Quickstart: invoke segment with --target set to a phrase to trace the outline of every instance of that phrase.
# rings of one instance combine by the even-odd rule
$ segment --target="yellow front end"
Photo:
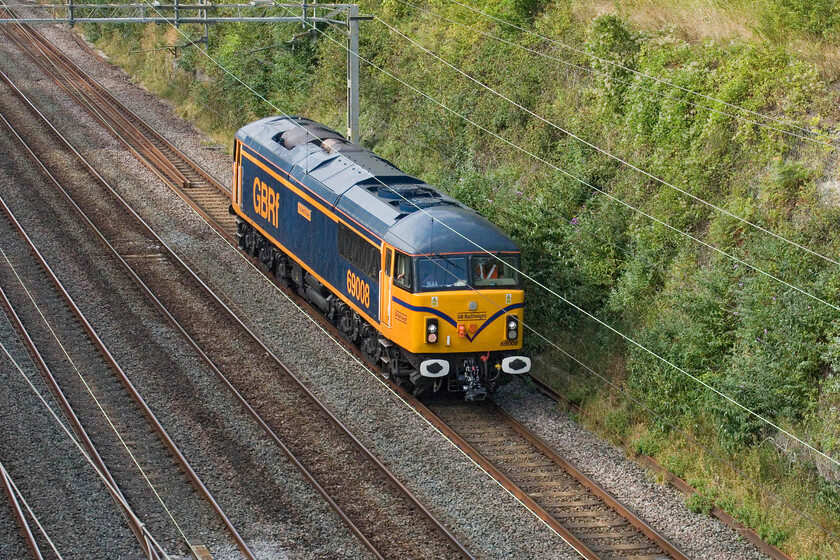
[[[444,354],[480,353],[519,350],[522,346],[522,327],[524,304],[524,292],[520,289],[459,290],[455,291],[425,292],[413,294],[395,286],[392,293],[392,327],[389,338],[407,351],[416,354]],[[516,319],[515,337],[511,337],[508,324],[511,317]],[[428,319],[437,319],[436,333],[430,333]]]

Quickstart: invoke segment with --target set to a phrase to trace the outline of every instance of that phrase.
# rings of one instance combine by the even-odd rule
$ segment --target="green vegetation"
[[[373,21],[363,24],[362,56],[452,109],[448,111],[363,63],[362,142],[402,167],[449,192],[499,224],[520,243],[529,275],[527,323],[552,342],[531,336],[528,349],[553,366],[538,372],[565,391],[593,417],[605,419],[599,428],[628,442],[630,449],[650,454],[702,490],[689,506],[705,513],[717,504],[799,559],[840,557],[840,545],[759,487],[766,489],[836,534],[840,531],[840,469],[710,390],[718,390],[832,457],[840,457],[840,312],[818,300],[840,305],[840,276],[836,265],[750,226],[734,215],[834,259],[840,254],[840,215],[835,151],[797,137],[805,132],[689,93],[694,92],[817,132],[838,127],[835,54],[840,46],[840,9],[834,0],[717,1],[624,0],[605,14],[600,2],[473,1],[469,4],[573,47],[576,51],[491,21],[445,0],[429,0],[422,6],[473,28],[468,30],[418,11],[397,0],[361,4],[456,66],[547,120],[722,210],[713,209],[606,156],[472,83]],[[229,25],[212,28],[209,54],[278,108],[274,109],[209,61],[196,48],[129,54],[128,44],[148,49],[186,42],[174,30],[151,26],[88,29],[101,47],[151,89],[176,101],[181,114],[196,121],[227,146],[234,129],[255,118],[278,112],[304,114],[343,130],[345,69],[341,35],[325,28],[327,38],[286,43],[301,27]],[[460,114],[529,152],[520,151],[464,121]],[[544,58],[478,33],[489,33],[548,55]],[[568,302],[594,315],[636,342],[631,342],[592,320]],[[681,87],[675,88],[646,76],[657,76]],[[200,32],[183,27],[192,39]]]

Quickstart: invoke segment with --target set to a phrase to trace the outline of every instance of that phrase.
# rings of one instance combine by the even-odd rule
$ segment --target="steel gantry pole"
[[[359,143],[360,139],[359,126],[360,85],[359,58],[359,37],[360,31],[359,22],[363,20],[372,20],[372,16],[359,16],[359,5],[352,4],[347,7],[348,46],[347,65],[347,137],[352,142]]]
[[[0,17],[0,23],[26,24],[67,22],[72,26],[76,23],[143,23],[172,24],[176,27],[196,24],[204,26],[204,36],[200,41],[209,48],[209,25],[220,23],[289,23],[300,22],[306,27],[324,24],[337,27],[347,26],[343,32],[347,38],[347,138],[357,144],[360,140],[359,122],[360,104],[360,64],[359,59],[360,21],[374,19],[370,16],[360,16],[358,4],[320,4],[315,0],[284,3],[280,0],[251,0],[247,3],[235,0],[228,4],[219,4],[211,0],[162,0],[151,3],[147,0],[129,0],[117,3],[92,3],[88,0],[64,0],[66,4],[52,4],[54,9],[65,8],[67,17],[28,17],[24,18]],[[346,23],[340,18],[342,13],[346,14]],[[24,4],[7,5],[5,7],[18,7]],[[149,8],[155,13],[148,16]]]
[[[348,127],[347,131],[348,139],[352,142],[359,142],[359,56],[359,8],[356,4],[349,6],[348,15],[348,47],[347,70],[348,81],[347,86],[348,99],[347,104],[348,116],[347,121]]]

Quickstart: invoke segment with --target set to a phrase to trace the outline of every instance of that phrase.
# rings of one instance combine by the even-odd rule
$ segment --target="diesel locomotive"
[[[322,124],[303,117],[268,117],[242,127],[235,135],[231,211],[236,217],[239,248],[254,257],[284,285],[297,291],[334,324],[344,338],[358,346],[365,357],[400,385],[419,395],[428,391],[463,392],[466,400],[481,400],[512,376],[530,371],[530,358],[521,355],[524,297],[519,272],[519,249],[498,227],[470,209]]]

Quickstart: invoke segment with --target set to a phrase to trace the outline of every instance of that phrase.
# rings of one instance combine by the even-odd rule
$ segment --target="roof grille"
[[[420,209],[438,206],[458,206],[458,203],[448,198],[444,198],[442,194],[430,186],[423,184],[399,184],[391,185],[375,184],[364,187],[370,192],[401,212],[395,219],[400,219]]]
[[[316,123],[303,123],[288,130],[277,134],[271,138],[285,148],[290,150],[298,146],[308,143],[312,143],[322,148],[326,151],[330,152],[330,146],[340,142],[347,143],[342,135],[327,127]]]
[[[401,212],[410,213],[421,209],[439,206],[459,206],[456,202],[444,199],[431,200],[427,199],[426,200],[420,199],[409,199],[409,201],[403,200],[399,202],[399,207]]]
[[[366,187],[368,191],[383,199],[390,200],[418,199],[439,199],[443,196],[430,186],[420,185],[405,185],[398,184],[394,185],[370,185]]]

